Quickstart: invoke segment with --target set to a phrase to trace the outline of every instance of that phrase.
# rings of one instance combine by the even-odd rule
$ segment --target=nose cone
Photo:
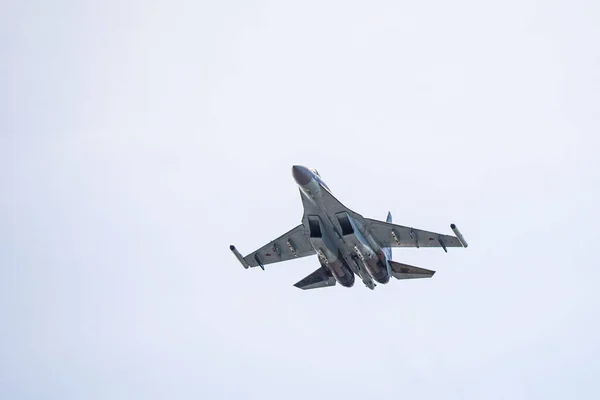
[[[308,184],[312,178],[312,173],[305,167],[297,165],[294,165],[292,169],[293,176],[298,185],[303,185],[301,186]]]

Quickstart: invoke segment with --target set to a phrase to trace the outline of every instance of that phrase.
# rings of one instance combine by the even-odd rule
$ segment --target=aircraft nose
[[[308,168],[298,165],[293,165],[292,170],[293,176],[298,185],[303,185],[301,186],[308,184],[312,178],[312,175]]]

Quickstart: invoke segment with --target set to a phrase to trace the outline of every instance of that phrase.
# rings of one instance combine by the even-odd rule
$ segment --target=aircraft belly
[[[318,187],[307,187],[302,193],[305,212],[310,214],[307,218],[318,218],[322,231],[322,236],[318,238],[311,237],[311,242],[323,265],[329,269],[339,283],[345,286],[351,286],[354,282],[354,274],[359,276],[365,285],[373,289],[375,285],[373,281],[384,284],[388,282],[390,277],[386,260],[380,248],[376,243],[372,243],[372,238],[363,236],[361,223],[354,224],[354,234],[342,236],[334,222],[337,220],[334,211],[326,208],[324,196],[328,196]],[[344,275],[352,274],[352,281],[344,281]]]
[[[331,230],[327,228],[327,224],[320,218],[322,228],[321,237],[311,237],[310,240],[319,258],[320,263],[325,267],[329,269],[337,282],[346,287],[350,287],[354,285],[355,279],[354,272],[343,256],[343,254],[340,247],[332,237]]]
[[[372,279],[379,283],[384,284],[389,283],[390,275],[386,258],[381,248],[377,247],[377,250],[374,250],[369,241],[365,237],[357,226],[353,222],[354,233],[344,236],[343,240],[352,253],[358,258],[357,262],[361,263]]]

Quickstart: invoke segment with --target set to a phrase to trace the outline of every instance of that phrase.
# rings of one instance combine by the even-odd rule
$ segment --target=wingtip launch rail
[[[458,229],[456,225],[453,222],[450,226],[459,241],[464,248],[468,248],[468,244],[461,233]]]
[[[230,249],[238,260],[246,270],[247,268],[248,270],[249,266],[244,259],[240,253],[236,248],[234,245],[230,245]]]

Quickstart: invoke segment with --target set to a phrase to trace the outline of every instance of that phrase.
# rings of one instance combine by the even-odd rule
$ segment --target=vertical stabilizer
[[[392,251],[390,247],[384,247],[386,248],[382,248],[382,250],[384,253],[387,259],[390,260],[392,259]],[[388,212],[386,219],[387,224],[388,223],[392,223],[392,217],[391,212]]]

